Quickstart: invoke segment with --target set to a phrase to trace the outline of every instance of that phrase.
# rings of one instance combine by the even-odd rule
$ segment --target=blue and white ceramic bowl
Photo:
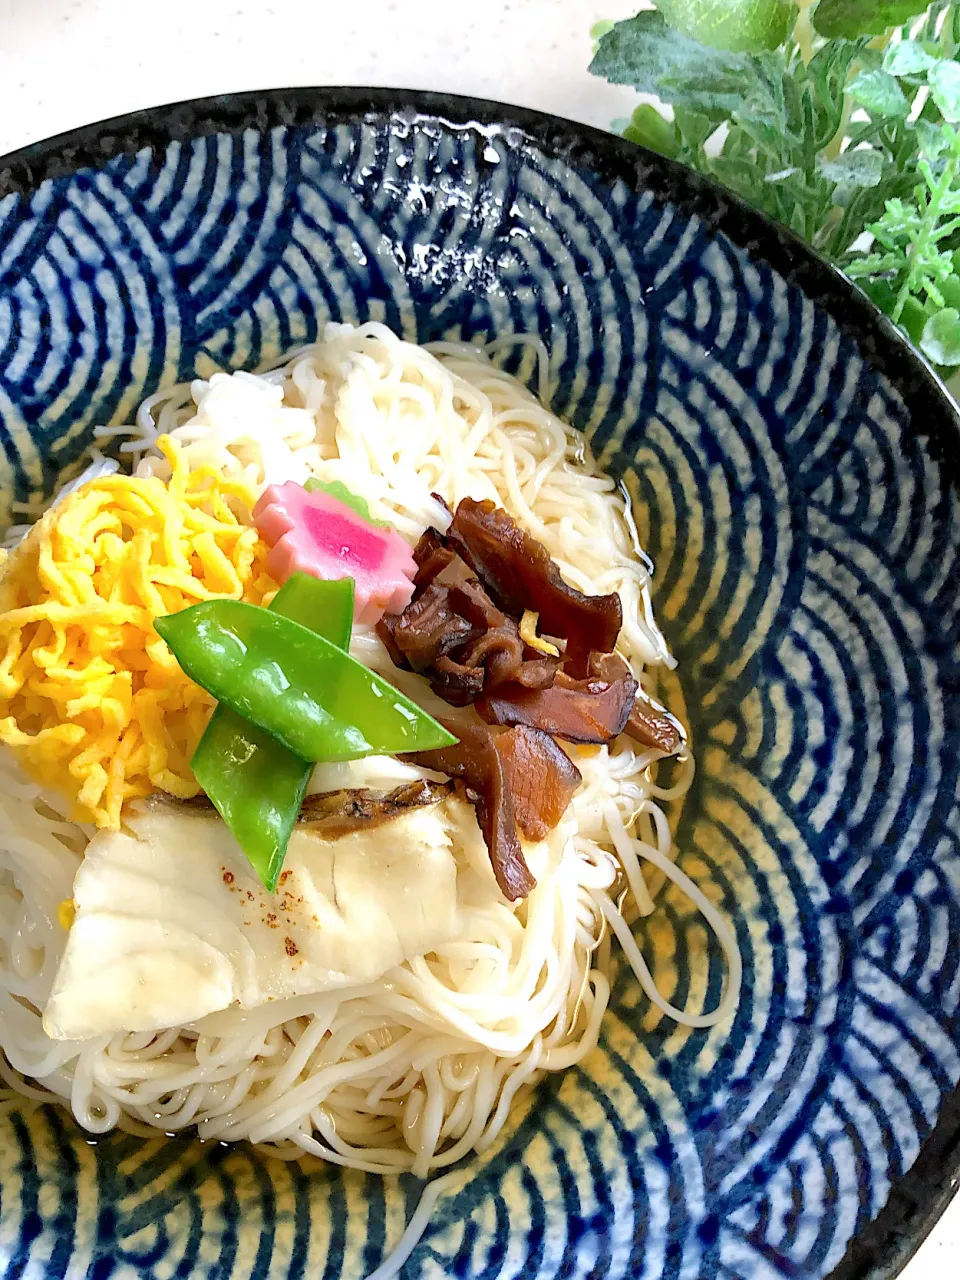
[[[453,98],[387,91],[299,90],[225,98],[152,111],[64,136],[0,161],[0,504],[48,491],[88,444],[93,424],[123,420],[157,386],[220,368],[251,368],[314,336],[327,319],[380,319],[410,339],[539,332],[553,355],[552,407],[587,434],[603,464],[630,487],[645,543],[656,560],[659,615],[677,656],[699,769],[678,833],[683,865],[735,922],[747,972],[743,999],[732,1023],[692,1033],[655,1017],[624,965],[597,1053],[520,1106],[497,1150],[466,1165],[442,1199],[403,1276],[753,1280],[886,1277],[895,1273],[947,1199],[960,1141],[960,887],[957,413],[934,378],[861,296],[784,234],[706,183],[618,139],[529,112]],[[0,1115],[0,1257],[6,1277],[360,1277],[378,1264],[413,1211],[419,1184],[266,1159],[250,1149],[114,1136],[90,1144],[59,1109],[8,1103]],[[698,982],[709,1005],[723,973],[686,901],[668,895],[645,937],[649,960],[680,1004]]]

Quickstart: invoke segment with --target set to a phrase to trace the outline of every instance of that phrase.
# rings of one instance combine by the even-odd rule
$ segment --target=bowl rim
[[[572,166],[597,171],[606,181],[620,180],[698,218],[784,278],[833,319],[842,333],[854,341],[861,355],[901,396],[911,416],[910,430],[927,441],[934,459],[948,464],[952,484],[959,483],[955,460],[960,439],[960,409],[931,365],[860,289],[790,230],[768,218],[717,182],[615,134],[550,113],[473,96],[398,87],[300,86],[235,92],[162,104],[82,125],[26,145],[0,157],[0,207],[8,196],[29,197],[43,182],[101,166],[114,157],[216,134],[393,119],[408,126],[432,120],[456,129],[469,128],[526,138],[545,154]],[[880,1213],[855,1234],[842,1259],[825,1280],[893,1280],[917,1251],[960,1187],[960,1084],[946,1098],[911,1167],[893,1183]]]

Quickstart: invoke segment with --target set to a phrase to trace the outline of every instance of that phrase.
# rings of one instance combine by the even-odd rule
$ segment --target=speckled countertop
[[[320,84],[403,86],[473,94],[538,108],[605,128],[614,116],[629,114],[636,95],[592,79],[585,70],[590,56],[589,28],[596,19],[624,17],[643,5],[635,0],[340,0],[165,0],[148,10],[135,0],[0,0],[0,154],[73,126],[163,102],[257,87]],[[960,1201],[958,1197],[904,1273],[904,1280],[953,1280],[960,1268]]]

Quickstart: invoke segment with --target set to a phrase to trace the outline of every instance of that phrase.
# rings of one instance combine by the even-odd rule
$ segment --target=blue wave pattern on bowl
[[[685,702],[698,758],[698,780],[679,821],[681,863],[735,921],[747,971],[742,1004],[732,1024],[693,1034],[653,1015],[622,965],[598,1053],[519,1104],[497,1149],[470,1163],[440,1204],[405,1276],[723,1278],[824,1277],[912,1161],[960,1073],[960,985],[956,711],[942,691],[957,687],[957,497],[895,394],[807,298],[695,218],[544,154],[520,131],[455,127],[432,118],[394,120],[208,138],[113,160],[0,204],[0,485],[22,497],[47,489],[87,443],[93,423],[124,420],[159,382],[257,364],[315,336],[327,319],[381,320],[412,340],[539,331],[553,352],[552,406],[588,434],[600,459],[635,495],[643,540],[657,563],[659,617],[681,665],[667,697]],[[262,1158],[250,1150],[113,1136],[89,1146],[60,1111],[11,1104],[0,1118],[0,1246],[6,1275],[360,1276],[378,1263],[414,1208],[419,1185]],[[687,1008],[713,1007],[722,989],[723,964],[689,903],[668,891],[644,931],[646,953],[664,991]],[[508,366],[531,378],[531,354],[505,353]]]

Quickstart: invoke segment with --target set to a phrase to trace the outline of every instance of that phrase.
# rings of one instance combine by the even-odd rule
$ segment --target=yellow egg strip
[[[159,444],[171,467],[171,478],[110,476],[90,482],[44,515],[18,549],[0,561],[0,737],[33,775],[74,798],[77,817],[103,827],[118,828],[123,802],[161,790],[185,799],[199,791],[188,764],[213,708],[211,697],[186,677],[152,625],[157,617],[217,596],[266,604],[278,587],[266,570],[267,548],[249,519],[257,492],[205,465],[190,471],[176,443],[164,437]]]

